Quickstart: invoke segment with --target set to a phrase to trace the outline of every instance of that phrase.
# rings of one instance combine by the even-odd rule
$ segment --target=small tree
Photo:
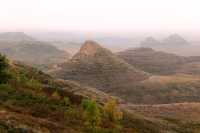
[[[97,126],[98,127],[101,121],[101,115],[100,110],[96,102],[91,100],[84,100],[83,99],[82,104],[84,110],[84,114],[86,121],[87,124],[91,127],[94,132]]]
[[[116,100],[112,99],[111,99],[105,104],[104,109],[104,114],[107,120],[113,123],[119,123],[117,122],[123,118],[123,114],[118,107],[117,102]]]
[[[58,91],[59,90],[54,91],[52,94],[52,98],[59,100],[61,97]]]
[[[64,97],[63,100],[65,105],[68,106],[70,105],[70,99],[68,97]]]
[[[8,74],[8,68],[9,66],[8,61],[4,55],[3,57],[0,53],[0,84],[5,83],[7,83],[10,77],[10,74]]]

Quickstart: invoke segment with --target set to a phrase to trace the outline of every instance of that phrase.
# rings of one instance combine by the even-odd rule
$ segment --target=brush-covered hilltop
[[[13,60],[15,60],[23,62],[27,64],[34,65],[38,67],[38,68],[45,69],[45,67],[57,64],[57,63],[61,63],[68,59],[70,55],[65,51],[60,50],[54,46],[49,43],[45,42],[39,41],[36,39],[29,36],[22,32],[8,32],[4,33],[0,33],[0,52],[4,54],[9,58]]]
[[[134,84],[135,83],[143,80],[148,78],[149,74],[135,68],[120,58],[117,57],[117,56],[107,49],[102,47],[97,43],[93,41],[86,41],[81,47],[79,52],[73,56],[70,60],[65,63],[61,64],[59,70],[53,72],[53,75],[60,78],[74,80],[79,82],[88,86],[91,86],[97,88],[106,92],[116,93],[122,89],[120,88],[124,88],[125,91],[126,89],[127,88],[131,88]]]

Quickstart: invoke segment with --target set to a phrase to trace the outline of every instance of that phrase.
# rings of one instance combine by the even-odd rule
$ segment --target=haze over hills
[[[154,49],[166,52],[172,53],[183,56],[200,56],[199,52],[198,52],[200,49],[199,42],[194,43],[194,42],[191,41],[191,42],[188,41],[179,35],[177,34],[172,34],[167,37],[161,40],[162,41],[156,40],[156,39],[152,37],[148,37],[142,41],[141,41],[140,45],[141,47],[145,47],[154,48]]]
[[[42,32],[36,33],[29,32],[29,34],[41,41],[46,41],[63,50],[71,51],[73,51],[69,53],[75,54],[79,50],[81,45],[84,41],[89,39],[98,41],[102,46],[110,49],[111,51],[116,52],[127,49],[128,48],[133,48],[142,46],[143,47],[150,47],[155,48],[159,50],[176,54],[184,56],[198,56],[200,55],[198,51],[200,50],[199,39],[196,34],[190,34],[186,32],[179,32],[179,34],[171,34],[170,32],[164,33],[166,32],[158,32],[154,33],[150,32],[134,32],[126,33],[122,32],[118,33],[107,33],[81,32],[77,32],[73,31],[75,32]],[[145,37],[147,37],[146,41],[145,42]],[[168,40],[170,42],[164,42]],[[148,40],[149,37],[150,40]],[[177,47],[175,46],[178,45]]]
[[[27,42],[36,41],[35,39],[29,36],[22,32],[2,32],[4,33],[0,33],[0,45],[1,43],[0,47],[1,49],[4,48],[9,48],[14,46],[18,44],[19,43],[23,42]]]
[[[147,78],[148,78],[148,74],[140,70],[135,69],[135,68],[127,63],[123,60],[119,58],[114,54],[110,51],[102,47],[98,44],[96,42],[90,41],[86,41],[81,48],[79,52],[72,57],[72,59],[65,63],[60,65],[60,69],[58,71],[54,72],[55,76],[60,78],[74,80],[86,85],[90,86],[95,87],[106,92],[114,93],[118,94],[116,93],[121,90],[126,91],[126,88],[131,88],[135,82],[141,81]]]
[[[168,47],[169,46],[173,47],[186,46],[190,45],[189,42],[184,39],[184,38],[177,34],[173,34],[163,40],[162,42],[164,45],[164,46]]]
[[[127,129],[137,131],[143,133],[158,133],[169,132],[180,133],[184,130],[192,133],[199,129],[200,118],[198,117],[200,106],[197,102],[200,102],[200,93],[199,89],[200,85],[199,67],[200,57],[197,56],[187,57],[155,50],[151,48],[142,48],[130,49],[116,53],[113,53],[109,50],[103,47],[94,41],[86,41],[77,52],[70,60],[57,56],[64,52],[46,42],[37,41],[36,39],[25,39],[26,34],[14,36],[18,42],[11,39],[3,39],[11,44],[12,47],[2,48],[7,55],[14,56],[11,58],[25,59],[32,62],[41,61],[37,59],[40,55],[46,61],[55,59],[50,55],[57,55],[55,61],[55,66],[50,73],[54,76],[61,79],[57,80],[48,75],[27,66],[14,63],[12,65],[17,73],[25,72],[28,79],[17,82],[17,86],[23,86],[18,92],[11,92],[18,97],[24,96],[21,101],[7,95],[7,90],[0,94],[2,97],[6,98],[6,107],[3,106],[3,113],[0,112],[0,129],[2,124],[5,127],[13,130],[17,126],[26,125],[26,127],[19,128],[19,130],[26,130],[30,131],[34,130],[43,131],[37,127],[42,127],[46,131],[54,133],[55,132],[65,133],[66,131],[74,133],[85,130],[85,125],[82,124],[84,120],[79,116],[74,122],[76,126],[72,125],[69,127],[63,124],[63,122],[70,123],[70,120],[63,118],[62,112],[65,105],[60,101],[54,99],[52,103],[48,100],[57,95],[52,92],[57,91],[61,97],[69,97],[73,104],[69,107],[75,111],[81,112],[80,101],[85,98],[95,99],[100,106],[104,105],[106,101],[114,96],[119,100],[119,107],[126,112],[123,120],[121,121],[123,126],[123,132],[128,133]],[[39,100],[40,94],[47,96],[48,106],[41,103],[34,104],[35,100]],[[30,103],[29,88],[33,98],[31,107],[28,105],[21,107],[22,102],[28,100]],[[38,81],[42,86],[42,91],[31,90],[35,88],[26,85],[33,85],[38,87]],[[14,107],[19,108],[17,114],[10,104],[14,101],[18,103]],[[195,117],[196,125],[190,123],[193,119],[188,120],[187,116]],[[150,38],[145,41],[154,44],[157,40]],[[57,105],[53,115],[50,106],[55,106],[54,103]],[[7,119],[15,122],[15,124],[7,123]],[[70,119],[75,119],[76,116],[70,114]],[[73,106],[74,102],[79,104]],[[27,110],[25,115],[23,109]],[[16,83],[12,83],[15,88]],[[46,114],[41,113],[45,110]],[[39,53],[36,56],[35,52]],[[54,127],[49,129],[49,126]],[[32,127],[29,126],[31,123]]]
[[[120,101],[119,107],[131,113],[131,114],[126,114],[126,119],[124,124],[127,124],[127,118],[129,123],[137,131],[151,133],[163,133],[163,126],[167,132],[182,133],[181,130],[186,130],[191,131],[198,130],[198,126],[191,125],[186,119],[188,115],[196,118],[195,121],[200,122],[198,109],[200,109],[198,102],[200,102],[200,93],[199,89],[200,85],[200,64],[199,66],[200,57],[196,56],[186,57],[158,50],[159,45],[165,45],[151,37],[142,42],[148,47],[150,43],[154,48],[132,48],[120,52],[114,53],[107,49],[101,46],[96,41],[86,41],[81,47],[81,43],[61,41],[53,41],[43,42],[28,36],[25,33],[16,33],[7,33],[2,36],[0,40],[1,44],[0,50],[6,54],[12,59],[19,60],[33,66],[37,60],[37,66],[44,63],[48,66],[45,70],[57,78],[62,78],[55,81],[57,83],[53,87],[65,89],[61,94],[70,97],[70,101],[80,101],[81,98],[95,98],[100,105],[105,104],[105,101],[113,96]],[[6,110],[7,115],[3,114],[3,115],[22,120],[23,119],[28,119],[27,123],[16,121],[20,124],[33,124],[34,128],[42,125],[35,125],[26,117],[30,117],[30,115],[26,116],[21,114],[22,113],[13,114],[13,110]],[[66,127],[58,121],[53,123],[62,126],[63,130],[58,132],[64,132],[65,129],[74,131],[76,127],[72,125],[71,128]],[[82,48],[69,60],[69,54],[63,51],[68,49],[74,53],[80,47]],[[179,37],[168,37],[172,40],[180,40],[176,42],[185,42]],[[48,96],[52,88],[52,84],[48,84],[45,93],[47,90]],[[55,129],[50,129],[51,132],[58,131],[57,125],[54,125]],[[44,76],[38,80],[44,80],[45,84],[48,77]],[[181,49],[192,46],[186,44],[183,46],[179,46]],[[38,121],[37,117],[31,115],[33,121]],[[50,124],[45,122],[43,127],[45,128]],[[77,123],[78,127],[82,127],[84,129],[83,125]],[[7,126],[12,127],[13,125],[3,123]],[[167,45],[176,49],[175,45]],[[182,121],[190,127],[186,128]],[[6,120],[3,116],[1,120],[5,122]],[[176,124],[171,121],[171,119],[176,120]],[[61,119],[61,117],[57,115],[56,119]],[[166,123],[171,124],[166,128]],[[32,130],[29,126],[25,129]],[[140,116],[138,117],[134,116],[132,113]],[[52,114],[48,112],[46,113],[51,116]],[[109,41],[109,37],[105,40]],[[196,109],[196,111],[192,111],[192,109]],[[167,39],[170,44],[173,44]],[[107,46],[105,43],[103,46]],[[146,124],[140,124],[141,122]],[[32,84],[37,85],[37,83]]]
[[[0,133],[200,133],[200,13],[200,0],[0,0],[0,105]]]
[[[156,47],[154,48],[158,47],[162,47],[165,48],[170,47],[168,48],[173,47],[182,47],[190,45],[189,42],[184,39],[184,38],[177,34],[173,34],[169,35],[166,39],[165,37],[162,41],[159,41],[157,40],[152,37],[148,37],[143,41],[142,41],[140,45],[143,47],[153,47],[151,48]]]
[[[6,33],[1,33],[0,36],[0,52],[1,52],[9,57],[10,59],[19,61],[34,65],[38,66],[39,65],[51,65],[63,62],[69,58],[69,54],[66,52],[57,48],[49,43],[39,41],[29,36],[22,32],[8,32]]]
[[[91,41],[86,41],[77,54],[69,61],[58,66],[58,69],[50,73],[57,77],[68,80],[73,80],[85,85],[94,87],[108,93],[119,97],[126,101],[137,104],[160,104],[164,103],[187,102],[196,102],[200,101],[199,92],[200,83],[199,85],[200,80],[199,76],[177,74],[175,67],[182,63],[196,61],[200,58],[190,58],[180,57],[173,54],[169,54],[161,52],[156,52],[151,49],[147,48],[136,50],[139,54],[140,51],[146,59],[137,59],[142,62],[138,65],[131,65],[129,64],[119,57],[118,57],[108,50],[102,47],[95,42]],[[152,62],[146,57],[157,57],[152,64],[155,72],[159,72],[163,71],[163,75],[165,75],[167,72],[168,76],[161,76],[150,75],[147,68],[150,65],[147,63]],[[144,65],[143,68],[138,66],[140,65]],[[171,62],[166,61],[170,60]],[[163,62],[161,61],[166,60]]]
[[[49,41],[49,43],[50,43],[54,46],[61,50],[67,51],[67,52],[71,54],[69,55],[74,55],[80,48],[82,43],[74,41],[75,42],[71,41]]]
[[[140,45],[143,47],[154,47],[162,45],[161,42],[160,42],[152,37],[147,37],[145,40],[141,41]]]
[[[130,36],[126,34],[119,34],[95,32],[83,32],[73,31],[69,32],[30,32],[28,33],[39,40],[52,43],[53,45],[63,49],[67,49],[67,51],[71,50],[72,48],[72,53],[75,54],[79,50],[82,43],[84,43],[85,40],[95,40],[99,42],[104,47],[108,48],[113,51],[118,51],[131,47],[135,47],[139,46],[139,42],[143,39],[143,35],[142,35],[135,33],[134,32],[132,36]]]
[[[0,41],[14,42],[21,41],[34,41],[35,39],[29,36],[22,32],[3,32],[5,33],[0,33]]]

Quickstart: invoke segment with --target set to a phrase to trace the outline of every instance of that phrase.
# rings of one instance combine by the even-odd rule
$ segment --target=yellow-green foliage
[[[68,97],[64,97],[63,101],[64,99],[64,103],[67,107],[68,106],[70,105],[70,101]]]
[[[59,93],[57,92],[59,91],[55,91],[52,95],[52,97],[56,99],[60,99],[61,98]]]
[[[91,100],[83,100],[82,104],[84,111],[84,115],[86,120],[86,124],[92,127],[93,128],[98,127],[101,122],[101,115],[100,110],[96,102]]]
[[[38,81],[34,79],[30,79],[32,80],[28,80],[26,83],[27,86],[35,89],[39,91],[42,89],[42,84]]]
[[[113,99],[111,99],[105,104],[104,109],[104,114],[108,121],[109,120],[111,122],[115,123],[122,119],[123,118],[123,114],[118,107],[117,101]]]

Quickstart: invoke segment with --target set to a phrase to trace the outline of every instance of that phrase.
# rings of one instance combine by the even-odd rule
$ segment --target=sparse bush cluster
[[[43,118],[48,118],[48,120],[57,121],[68,126],[77,126],[77,129],[88,133],[121,133],[121,125],[120,121],[122,120],[123,116],[122,112],[119,110],[118,105],[116,100],[111,99],[103,106],[98,104],[95,100],[87,99],[83,99],[81,104],[73,103],[70,101],[69,97],[61,93],[56,86],[52,86],[49,82],[45,85],[48,85],[52,87],[51,91],[47,92],[44,90],[44,84],[41,80],[37,78],[37,71],[32,72],[23,68],[13,68],[9,66],[8,61],[4,56],[0,56],[0,102],[1,106],[21,113],[22,114],[28,114],[34,117]],[[0,127],[0,131],[5,129],[6,132],[8,127]]]
[[[4,56],[0,54],[0,84],[5,83],[7,83],[10,77],[10,75],[8,71],[8,67],[9,67],[8,61],[5,56]]]
[[[83,100],[82,105],[84,112],[84,118],[86,123],[85,123],[89,128],[88,130],[93,133],[107,133],[107,132],[111,133],[115,133],[120,132],[120,127],[121,129],[120,122],[121,118],[122,120],[123,115],[121,111],[118,108],[116,100],[111,99],[102,107],[99,106],[94,100],[90,100],[86,99],[87,100]]]

